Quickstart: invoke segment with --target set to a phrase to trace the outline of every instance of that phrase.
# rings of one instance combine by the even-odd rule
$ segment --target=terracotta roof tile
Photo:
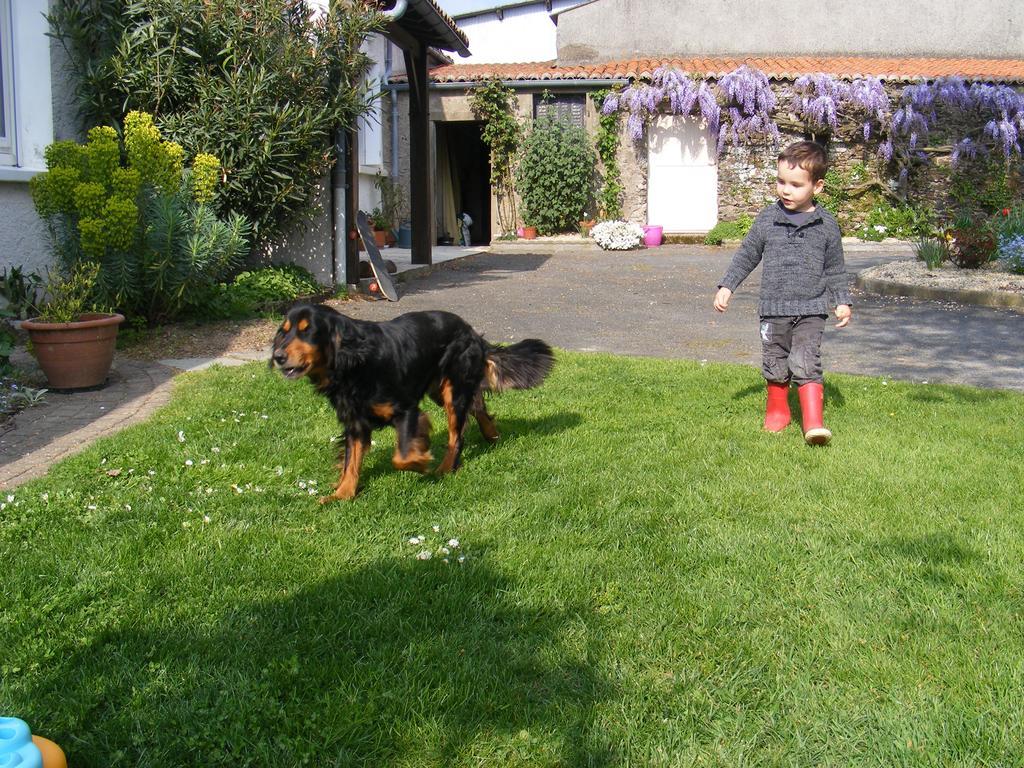
[[[476,82],[494,77],[504,80],[588,80],[649,78],[655,69],[663,65],[669,65],[691,73],[708,77],[720,77],[745,63],[764,72],[772,79],[793,79],[803,74],[822,72],[845,78],[852,78],[872,76],[891,81],[914,81],[946,76],[959,76],[969,79],[1024,84],[1024,59],[837,57],[751,57],[695,57],[664,59],[640,59],[604,62],[587,65],[558,66],[556,62],[543,62],[500,64],[455,64],[431,70],[431,79],[437,83]]]

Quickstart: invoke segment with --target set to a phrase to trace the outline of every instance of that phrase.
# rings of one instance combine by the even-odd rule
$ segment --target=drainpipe
[[[392,180],[396,182],[399,176],[398,159],[398,116],[397,89],[390,82],[393,67],[392,54],[393,46],[391,42],[387,40],[386,47],[384,82],[389,95],[390,111],[391,116],[390,121],[390,153],[391,157],[390,168]]]
[[[383,11],[383,16],[389,20],[394,21],[400,19],[406,11],[408,6],[408,0],[398,0],[395,6],[389,10]]]
[[[345,190],[345,170],[344,131],[339,128],[334,131],[334,150],[335,160],[331,173],[331,203],[332,247],[331,279],[334,286],[339,285],[339,278],[343,273],[346,285],[355,282],[346,273],[346,244],[348,237],[348,229],[345,212],[346,195]]]

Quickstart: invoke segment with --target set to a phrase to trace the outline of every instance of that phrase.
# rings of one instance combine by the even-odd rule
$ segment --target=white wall
[[[44,149],[53,139],[53,105],[51,97],[51,45],[56,45],[47,36],[47,0],[11,0],[12,57],[14,88],[14,127],[16,143],[15,165],[0,166],[0,269],[20,264],[28,271],[43,272],[53,263],[42,223],[35,213],[28,188],[28,180],[45,168]]]
[[[543,2],[505,10],[501,20],[495,12],[457,18],[456,24],[468,37],[471,56],[467,58],[456,58],[455,64],[540,62],[553,60],[557,57],[556,40],[556,27],[551,14],[579,4],[579,0],[556,0],[552,4],[550,13]]]
[[[597,0],[567,12],[558,19],[559,61],[568,65],[644,57],[700,55],[850,55],[912,57],[1021,58],[1024,53],[1024,4],[1019,0],[978,0],[968,3],[957,0],[860,0],[823,0],[819,2],[779,3],[774,0],[739,0],[711,3],[701,0]]]

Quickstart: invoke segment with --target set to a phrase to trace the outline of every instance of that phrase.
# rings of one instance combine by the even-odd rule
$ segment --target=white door
[[[703,121],[693,117],[670,115],[660,115],[648,125],[648,223],[662,226],[665,232],[706,232],[717,224],[717,167],[711,145],[711,136]]]

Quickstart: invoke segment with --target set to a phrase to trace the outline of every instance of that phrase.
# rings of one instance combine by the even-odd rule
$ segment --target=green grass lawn
[[[472,427],[460,473],[440,479],[392,471],[393,431],[379,431],[363,472],[364,491],[355,502],[319,506],[315,498],[334,482],[338,427],[326,401],[257,365],[183,376],[173,403],[149,422],[103,441],[16,492],[0,514],[0,714],[16,715],[66,749],[72,766],[494,766],[1019,765],[1024,743],[1024,596],[1021,469],[1024,398],[1018,394],[834,375],[826,383],[826,420],[836,436],[827,448],[808,449],[795,427],[778,436],[762,433],[763,385],[754,368],[565,353],[544,388],[490,399],[504,438],[491,449]],[[434,456],[443,454],[442,414],[434,409]]]

